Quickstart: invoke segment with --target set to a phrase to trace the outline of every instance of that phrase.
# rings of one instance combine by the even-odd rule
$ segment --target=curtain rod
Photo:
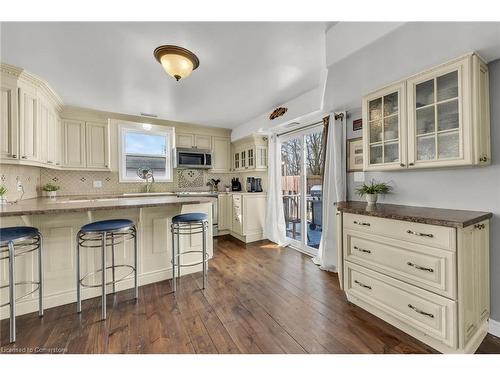
[[[293,129],[282,133],[278,133],[277,135],[278,137],[289,134],[303,131],[309,128],[315,127],[320,124],[324,124],[322,120],[315,123],[303,126],[303,127]]]

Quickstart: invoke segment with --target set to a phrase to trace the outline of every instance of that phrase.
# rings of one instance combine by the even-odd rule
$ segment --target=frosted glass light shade
[[[178,46],[170,45],[164,45],[155,49],[154,54],[157,61],[161,63],[164,69],[167,73],[178,81],[187,77],[199,66],[199,61],[196,55],[187,49]]]
[[[173,77],[178,81],[187,77],[190,75],[193,69],[193,64],[191,60],[184,56],[173,54],[167,54],[162,56],[160,60],[162,65],[164,69],[169,75]]]

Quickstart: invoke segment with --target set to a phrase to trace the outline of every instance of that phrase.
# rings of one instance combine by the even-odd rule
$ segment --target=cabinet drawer
[[[394,220],[369,216],[345,213],[343,221],[344,227],[369,233],[386,236],[411,242],[449,250],[456,250],[456,237],[455,228],[444,227],[426,224],[416,223],[398,220]]]
[[[456,302],[402,282],[352,263],[346,262],[345,288],[348,294],[353,296],[378,309],[398,321],[397,328],[415,330],[440,341],[451,347],[455,348],[457,339],[454,328],[456,324]]]
[[[344,233],[344,259],[359,264],[420,287],[452,299],[456,298],[456,257],[454,252],[439,249],[374,235],[362,233],[347,229]]]

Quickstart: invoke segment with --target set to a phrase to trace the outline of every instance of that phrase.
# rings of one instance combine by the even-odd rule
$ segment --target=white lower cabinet
[[[264,232],[266,205],[266,194],[262,193],[219,193],[218,212],[219,234],[229,234],[246,243],[264,239],[263,230]]]
[[[365,309],[441,352],[450,353],[474,353],[488,332],[489,305],[489,219],[463,228],[424,224],[349,213],[340,213],[341,225],[338,229],[343,251],[339,259],[341,263],[343,286],[349,301]]]

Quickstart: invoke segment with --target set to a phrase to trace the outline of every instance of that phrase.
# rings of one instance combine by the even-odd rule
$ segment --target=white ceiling
[[[320,81],[321,70],[325,65],[325,29],[330,25],[326,23],[174,23],[117,23],[106,22],[102,23],[1,23],[1,61],[21,67],[47,80],[66,104],[128,114],[153,113],[164,119],[233,128],[264,112],[317,86]],[[188,79],[177,82],[165,73],[152,55],[154,48],[162,44],[175,44],[192,50],[200,58],[200,66]]]

